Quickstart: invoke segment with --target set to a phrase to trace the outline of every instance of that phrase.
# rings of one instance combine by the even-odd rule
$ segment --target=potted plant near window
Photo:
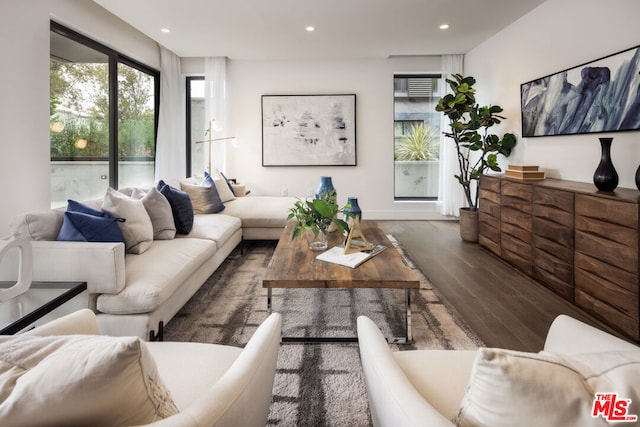
[[[498,114],[503,111],[502,107],[495,105],[481,106],[476,103],[475,96],[476,91],[473,86],[476,82],[475,78],[469,76],[465,77],[459,74],[453,74],[453,80],[446,80],[452,91],[440,99],[435,111],[442,112],[449,120],[450,131],[443,133],[455,143],[459,168],[459,174],[453,175],[463,188],[468,207],[460,209],[460,229],[462,240],[478,242],[478,187],[480,176],[487,170],[501,172],[497,159],[499,154],[508,157],[517,143],[514,133],[505,133],[502,137],[488,132],[491,127],[500,123],[506,118]]]
[[[344,209],[349,208],[349,204],[340,210],[336,202],[336,192],[334,190],[329,193],[325,193],[322,197],[309,200],[296,199],[294,205],[289,211],[288,220],[296,218],[297,224],[292,233],[292,240],[299,236],[306,236],[310,249],[320,251],[328,248],[328,234],[330,225],[333,223],[342,234],[348,233],[349,227],[345,221],[337,218],[337,213],[343,213],[347,218],[352,214]]]
[[[409,197],[437,196],[439,179],[438,153],[439,149],[439,138],[436,132],[431,127],[421,122],[417,124],[412,124],[406,135],[397,138],[394,150],[396,195]]]

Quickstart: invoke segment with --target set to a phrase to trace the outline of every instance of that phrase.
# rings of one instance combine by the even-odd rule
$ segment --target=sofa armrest
[[[89,294],[116,294],[125,288],[125,248],[123,243],[83,242],[51,241],[32,241],[33,253],[33,281],[86,281]]]
[[[100,335],[100,329],[94,312],[89,309],[82,309],[61,317],[39,326],[24,333],[26,335],[31,335],[43,337],[46,336],[79,334],[84,335]]]
[[[271,403],[274,380],[281,338],[282,319],[280,313],[272,313],[258,328],[227,371],[207,390],[193,402],[183,409],[178,414],[147,425],[157,427],[190,426],[211,426],[224,427],[247,426],[264,426],[268,420],[269,408]],[[161,348],[164,343],[149,343]],[[177,360],[177,364],[184,363]]]
[[[613,335],[591,326],[566,315],[559,315],[552,323],[550,327],[545,341],[544,350],[549,352],[561,354],[575,354],[597,352],[638,350],[638,347]]]
[[[375,427],[392,426],[413,426],[417,425],[432,426],[452,426],[453,424],[429,404],[417,391],[396,362],[386,340],[374,322],[364,316],[360,316],[357,321],[357,329],[359,346],[372,420]]]

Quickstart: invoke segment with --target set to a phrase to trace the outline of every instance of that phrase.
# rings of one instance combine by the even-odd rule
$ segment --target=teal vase
[[[335,191],[335,187],[334,187],[332,182],[332,178],[327,176],[321,176],[319,185],[316,191],[315,196],[316,199],[326,198],[332,191]],[[336,195],[336,201],[337,199],[337,193]]]
[[[360,222],[362,218],[362,213],[361,209],[358,204],[358,199],[355,197],[348,197],[347,202],[349,206],[344,209],[344,211],[352,214],[354,216],[350,217],[345,215],[345,221],[354,220]]]

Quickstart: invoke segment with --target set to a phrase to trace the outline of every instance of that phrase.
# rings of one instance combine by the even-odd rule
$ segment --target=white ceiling
[[[391,56],[466,53],[546,0],[93,0],[98,4],[181,57],[227,56],[232,59],[328,59],[354,58],[385,58]],[[304,30],[309,24],[317,28],[311,33]],[[451,27],[445,31],[438,29],[444,22]],[[172,30],[168,35],[160,31],[163,26]]]

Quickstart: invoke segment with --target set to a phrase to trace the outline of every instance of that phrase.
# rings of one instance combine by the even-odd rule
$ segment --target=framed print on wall
[[[640,129],[640,45],[633,48],[569,69],[521,85],[522,133],[523,137],[582,134],[600,132],[627,131]]]
[[[343,95],[262,95],[262,166],[356,166],[356,149],[355,94]]]

